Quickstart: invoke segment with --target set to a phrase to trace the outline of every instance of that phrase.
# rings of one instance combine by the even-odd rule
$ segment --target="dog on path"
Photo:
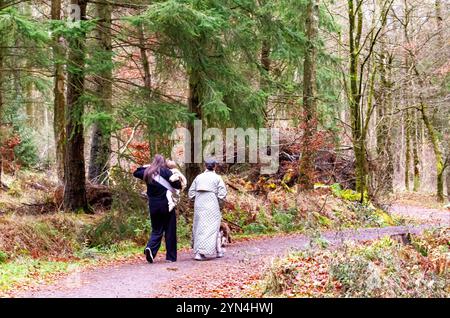
[[[221,246],[224,247],[228,245],[228,244],[232,242],[231,236],[231,232],[230,228],[227,223],[223,222],[221,222],[220,229],[220,238]]]

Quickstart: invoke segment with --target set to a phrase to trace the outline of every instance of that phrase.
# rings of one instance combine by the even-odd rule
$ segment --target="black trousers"
[[[169,213],[167,200],[162,200],[158,201],[151,201],[149,204],[150,215],[152,231],[147,245],[151,250],[154,257],[155,257],[160,247],[163,236],[165,237],[166,249],[166,260],[175,261],[177,260],[177,247],[176,224],[176,213],[175,208]]]

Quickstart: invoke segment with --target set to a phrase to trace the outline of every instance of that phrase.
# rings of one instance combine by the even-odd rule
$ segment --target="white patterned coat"
[[[213,171],[207,170],[195,178],[189,190],[188,194],[190,199],[195,198],[194,211],[193,234],[193,245],[194,253],[209,255],[217,254],[220,250],[220,244],[217,243],[219,238],[220,231],[221,213],[218,199],[223,200],[227,194],[225,184],[220,176]]]

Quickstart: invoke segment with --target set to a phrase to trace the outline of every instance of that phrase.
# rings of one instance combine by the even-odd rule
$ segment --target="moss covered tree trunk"
[[[362,119],[361,108],[360,109],[361,94],[358,83],[359,75],[358,67],[359,65],[359,53],[362,30],[363,19],[362,4],[361,0],[357,0],[355,5],[354,0],[348,0],[349,32],[349,43],[350,63],[349,67],[350,85],[350,92],[349,101],[351,121],[353,145],[355,157],[355,175],[356,191],[363,194],[366,189],[366,174],[365,163],[366,159],[365,154],[365,139],[363,135]],[[362,194],[361,201],[363,198]]]
[[[405,143],[405,187],[406,191],[409,191],[410,187],[409,185],[410,175],[409,171],[410,167],[411,157],[410,155],[411,151],[411,142],[410,138],[411,134],[411,126],[410,115],[408,110],[406,110],[404,118]]]
[[[99,3],[96,3],[96,15],[99,20],[95,32],[97,40],[97,56],[103,60],[102,66],[94,80],[95,82],[95,93],[98,98],[97,111],[111,114],[112,102],[112,50],[111,29],[112,7],[109,3]],[[109,164],[111,152],[111,128],[108,122],[102,121],[96,121],[93,126],[90,155],[89,170],[89,178],[92,182],[102,184],[108,184],[108,179]]]
[[[58,37],[54,36],[52,40],[53,61],[54,67],[54,86],[53,90],[54,96],[53,110],[54,115],[53,126],[55,142],[56,168],[59,181],[62,185],[64,182],[64,168],[65,146],[65,83],[64,66],[61,61],[64,57],[64,49]],[[61,0],[52,0],[51,7],[51,20],[61,20]]]
[[[446,177],[447,193],[447,198],[450,202],[450,166],[447,166],[446,173]]]
[[[444,202],[444,195],[443,191],[444,187],[444,175],[443,177],[444,170],[444,166],[443,157],[439,147],[439,142],[434,128],[427,114],[427,107],[422,100],[420,109],[425,126],[427,129],[429,139],[431,144],[432,144],[435,156],[435,162],[437,177],[436,189],[437,187],[436,194],[437,198],[439,202]]]
[[[65,186],[64,191],[64,209],[67,211],[89,211],[86,195],[86,182],[84,152],[84,128],[83,124],[84,102],[82,98],[84,93],[85,86],[85,48],[86,34],[80,29],[74,34],[70,35],[68,40],[69,46],[68,61],[67,70],[68,70],[66,122],[66,131],[67,141],[64,171]],[[71,4],[80,6],[81,20],[86,20],[86,13],[87,1],[81,0],[72,0]]]
[[[319,0],[309,0],[307,7],[305,26],[308,41],[304,59],[303,86],[303,105],[305,117],[302,147],[302,155],[300,160],[299,177],[300,184],[303,189],[314,189],[314,163],[316,154],[313,148],[313,140],[317,127],[317,57],[318,51],[317,46],[319,31]]]

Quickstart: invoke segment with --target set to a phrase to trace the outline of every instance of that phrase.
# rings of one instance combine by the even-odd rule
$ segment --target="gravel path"
[[[179,252],[179,260],[175,263],[165,263],[162,255],[158,255],[154,264],[147,264],[143,258],[128,264],[76,272],[71,274],[51,285],[40,286],[36,289],[15,295],[15,297],[100,297],[104,298],[127,297],[231,297],[236,296],[246,283],[256,278],[261,271],[274,257],[284,255],[290,251],[309,248],[310,240],[306,235],[295,234],[235,243],[228,247],[226,257],[202,262],[194,261],[190,252]],[[381,228],[366,228],[354,230],[332,231],[322,233],[322,237],[328,241],[330,247],[341,245],[345,241],[364,241],[373,240],[384,236],[409,232],[417,234],[428,228],[439,226],[449,226],[449,212],[441,210],[411,208],[405,209],[400,206],[395,206],[391,212],[401,215],[431,221],[426,224],[415,226],[401,226]]]
[[[436,224],[444,226],[450,226],[450,209],[440,209],[424,208],[415,206],[411,206],[399,204],[393,204],[390,209],[391,213],[403,216],[409,218],[424,222],[428,224]]]

